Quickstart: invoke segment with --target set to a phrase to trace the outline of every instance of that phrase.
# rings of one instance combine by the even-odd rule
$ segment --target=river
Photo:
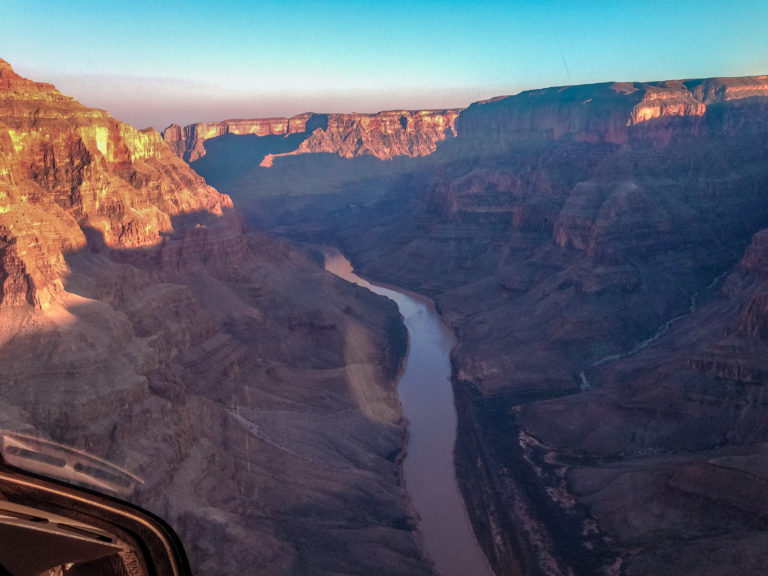
[[[419,528],[425,550],[432,559],[441,576],[494,576],[474,536],[456,480],[453,454],[457,420],[451,384],[450,351],[455,342],[452,334],[442,322],[431,301],[413,294],[406,294],[393,288],[375,285],[355,275],[348,260],[336,250],[324,249],[326,269],[340,277],[393,300],[398,306],[408,330],[410,345],[406,367],[398,385],[398,391],[404,414],[408,421],[409,438],[406,457],[403,464],[405,483],[413,507],[420,517]]]

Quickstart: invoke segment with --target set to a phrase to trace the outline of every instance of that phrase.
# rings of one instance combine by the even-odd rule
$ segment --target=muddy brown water
[[[406,367],[398,385],[398,391],[404,415],[408,420],[409,438],[406,457],[403,464],[406,487],[413,506],[419,516],[419,529],[425,550],[432,559],[441,576],[494,576],[474,536],[456,480],[453,450],[455,442],[457,420],[451,383],[450,351],[455,343],[453,335],[442,322],[431,301],[416,295],[403,293],[394,288],[375,285],[355,275],[349,261],[335,249],[324,248],[325,268],[336,275],[395,301],[404,319],[409,334],[410,346]]]

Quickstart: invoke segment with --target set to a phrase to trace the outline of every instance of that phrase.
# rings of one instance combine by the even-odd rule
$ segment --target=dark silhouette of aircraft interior
[[[120,499],[129,495],[140,480],[121,468],[77,450],[32,436],[15,432],[0,431],[0,576],[63,576],[67,575],[184,576],[191,574],[181,542],[171,528],[160,518]]]

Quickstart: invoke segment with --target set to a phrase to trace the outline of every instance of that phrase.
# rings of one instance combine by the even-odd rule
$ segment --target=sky
[[[683,78],[768,74],[768,0],[685,0],[413,1],[193,1],[0,0],[0,55],[22,76],[51,83],[87,105],[108,110],[113,116],[141,128],[238,118],[289,116],[303,112],[374,112],[382,110],[465,107],[474,101],[536,88],[610,81],[646,81]]]

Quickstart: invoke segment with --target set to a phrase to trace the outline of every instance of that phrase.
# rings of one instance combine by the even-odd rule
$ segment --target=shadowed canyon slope
[[[453,381],[459,414],[458,474],[476,531],[498,574],[507,574],[511,556],[521,559],[528,574],[764,574],[768,568],[768,436],[765,388],[768,383],[768,201],[768,76],[640,83],[614,83],[538,90],[473,104],[456,119],[456,138],[442,142],[430,157],[383,162],[309,155],[277,158],[270,169],[246,161],[234,143],[209,150],[193,167],[232,196],[252,223],[298,239],[338,243],[364,276],[431,295],[459,340],[453,354]]]
[[[145,479],[133,500],[166,518],[181,534],[196,574],[432,574],[417,547],[399,473],[405,430],[394,383],[402,362],[406,336],[393,303],[338,280],[289,246],[261,235],[246,232],[229,198],[210,187],[168,148],[156,131],[138,131],[61,94],[51,86],[22,79],[0,59],[0,427],[32,432],[82,449],[121,465]]]

